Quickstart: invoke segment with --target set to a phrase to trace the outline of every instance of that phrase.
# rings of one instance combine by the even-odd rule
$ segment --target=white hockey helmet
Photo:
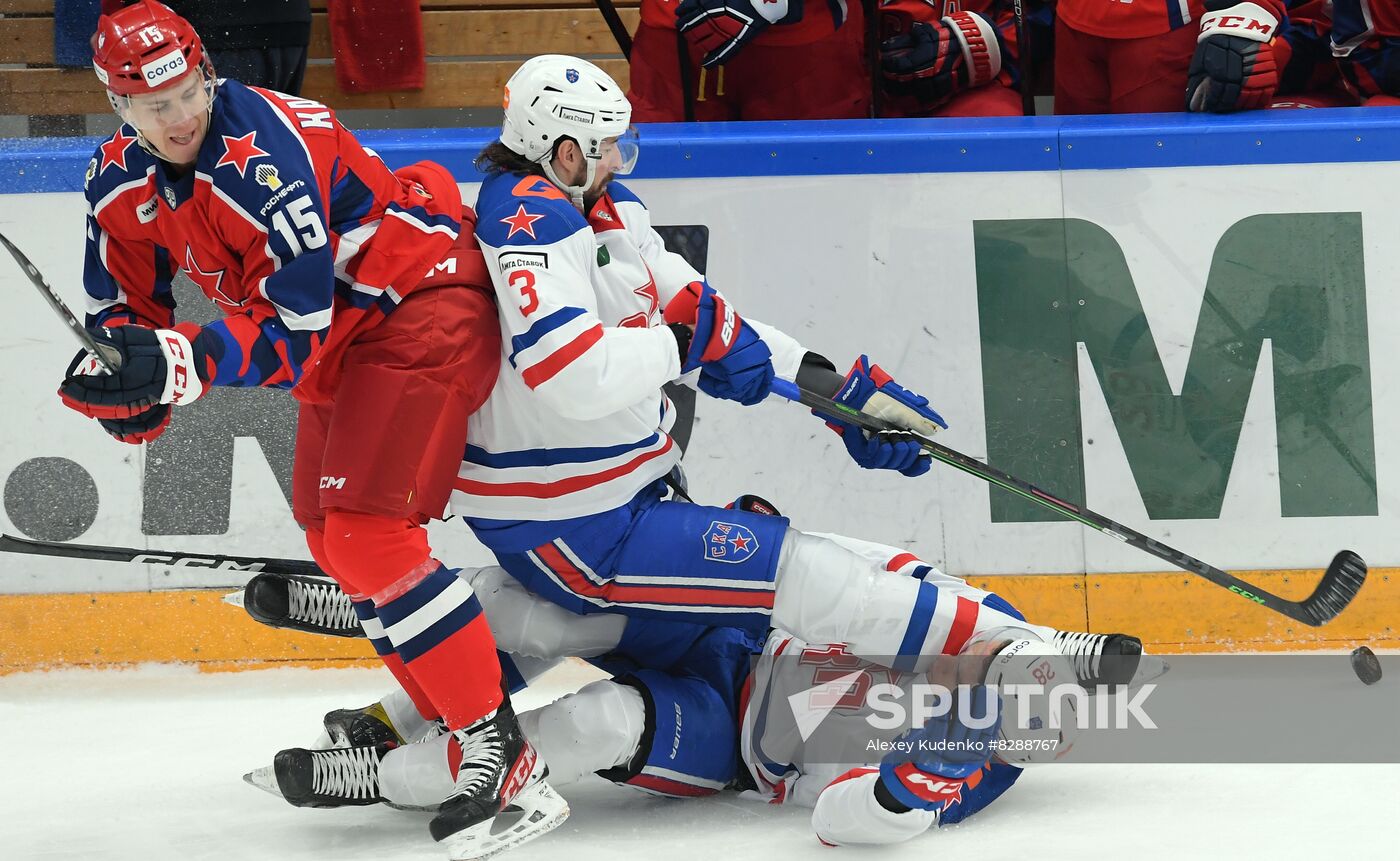
[[[614,172],[623,176],[631,171],[639,151],[635,130],[630,127],[632,108],[621,88],[607,73],[588,61],[564,55],[541,55],[524,62],[505,84],[504,115],[501,142],[512,151],[542,165],[548,178],[578,201],[594,181],[598,165],[612,147],[608,140],[615,138],[619,165]],[[558,140],[567,137],[577,142],[587,160],[587,176],[582,186],[562,182],[549,163]]]
[[[1078,706],[1084,694],[1070,661],[1057,648],[1038,633],[1024,628],[1008,626],[976,632],[961,649],[961,656],[990,656],[983,682],[999,689],[1001,699],[1000,749],[995,753],[1002,761],[1019,766],[1051,762],[1067,754],[1080,732]],[[1041,692],[1031,694],[1025,686],[1037,686]],[[1010,691],[1008,686],[1022,686],[1019,691]]]

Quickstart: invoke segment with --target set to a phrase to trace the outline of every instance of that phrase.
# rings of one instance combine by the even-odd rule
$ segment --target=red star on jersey
[[[120,127],[112,138],[112,139],[102,144],[100,148],[102,153],[99,174],[105,171],[109,165],[115,165],[122,171],[126,171],[126,153],[130,145],[138,139],[134,136],[127,137]]]
[[[545,214],[531,214],[526,212],[524,205],[520,204],[516,214],[499,220],[510,226],[510,230],[506,238],[509,239],[519,232],[525,232],[532,240],[537,238],[533,228],[533,223],[545,217]]]
[[[647,301],[648,304],[647,313],[648,318],[659,309],[659,293],[653,277],[647,284],[632,291]]]
[[[742,536],[737,536],[729,540],[729,543],[731,543],[736,551],[743,551],[747,550],[750,539]]]
[[[194,257],[192,247],[187,245],[187,249],[184,270],[189,278],[208,296],[213,300],[234,307],[238,307],[239,303],[235,302],[222,291],[221,283],[227,269],[216,269],[212,271],[206,271],[202,269]]]
[[[270,156],[267,152],[258,147],[255,142],[256,131],[252,131],[245,135],[237,138],[226,135],[221,136],[225,147],[225,152],[216,164],[215,169],[227,165],[234,165],[238,170],[240,177],[244,176],[249,162],[253,159]]]

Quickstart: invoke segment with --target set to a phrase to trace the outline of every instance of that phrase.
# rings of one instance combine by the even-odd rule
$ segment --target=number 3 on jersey
[[[507,280],[510,287],[519,290],[521,297],[526,301],[519,308],[521,315],[527,317],[539,308],[539,303],[537,294],[534,288],[535,282],[534,273],[528,269],[515,269],[510,274]]]

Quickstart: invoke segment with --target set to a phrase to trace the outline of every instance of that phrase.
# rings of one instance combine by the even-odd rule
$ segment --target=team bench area
[[[436,108],[497,108],[505,82],[523,58],[544,53],[564,53],[591,58],[626,88],[628,67],[594,0],[546,0],[527,4],[516,0],[425,0],[421,3],[427,61],[426,86],[421,90],[347,95],[336,87],[326,7],[331,0],[313,0],[313,26],[303,95],[338,109]],[[100,83],[89,69],[61,69],[54,66],[54,5],[52,0],[0,0],[0,114],[37,116],[103,113],[110,109]],[[615,0],[620,16],[630,32],[637,24],[638,0]]]

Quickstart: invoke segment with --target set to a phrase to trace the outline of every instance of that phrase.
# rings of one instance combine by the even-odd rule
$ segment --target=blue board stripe
[[[1068,117],[667,124],[641,126],[643,150],[634,179],[1081,170],[1250,164],[1290,164],[1394,161],[1400,150],[1400,107],[1253,112],[1223,117],[1180,114]],[[87,164],[99,138],[0,139],[0,193],[81,192]],[[480,180],[472,159],[499,133],[495,128],[479,129],[365,130],[357,136],[395,168],[426,158],[441,163],[464,183]]]

